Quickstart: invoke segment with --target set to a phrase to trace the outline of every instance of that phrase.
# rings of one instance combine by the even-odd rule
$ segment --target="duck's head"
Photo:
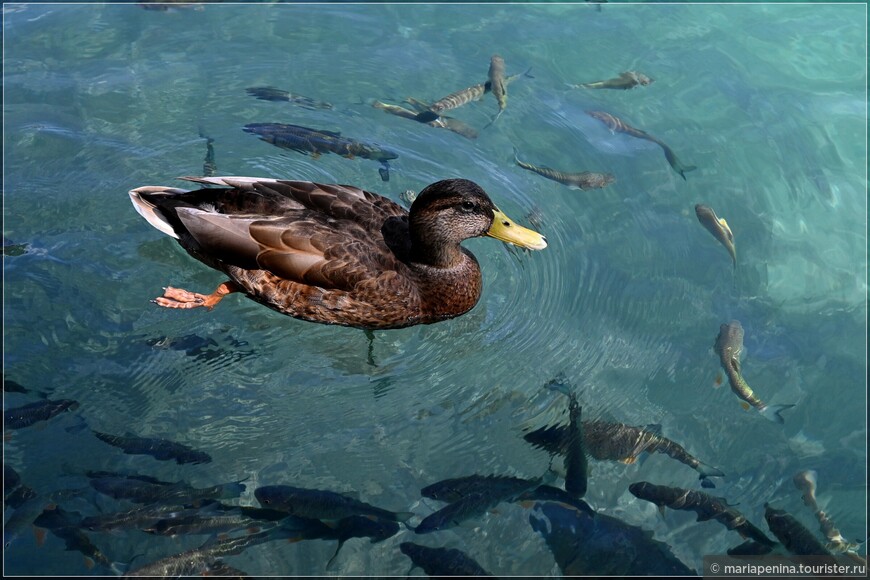
[[[409,219],[412,245],[418,251],[424,248],[442,251],[458,250],[459,243],[466,239],[485,235],[529,249],[540,250],[547,246],[546,239],[541,234],[516,224],[496,207],[483,189],[474,182],[464,179],[450,179],[433,183],[422,190],[411,206]]]

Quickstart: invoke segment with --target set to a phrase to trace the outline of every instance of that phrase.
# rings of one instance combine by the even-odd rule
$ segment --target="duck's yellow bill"
[[[521,247],[536,250],[540,250],[547,247],[547,243],[545,237],[537,232],[518,225],[511,220],[498,209],[494,210],[495,217],[487,235],[495,238],[504,242],[510,243]]]

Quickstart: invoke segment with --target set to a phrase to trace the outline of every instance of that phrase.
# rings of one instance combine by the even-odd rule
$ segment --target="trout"
[[[626,90],[634,88],[638,86],[646,86],[654,82],[654,79],[635,71],[626,71],[621,73],[618,77],[606,80],[592,82],[588,83],[574,84],[568,85],[572,88],[607,89],[613,89]]]
[[[656,485],[646,482],[638,482],[630,485],[629,490],[634,496],[657,505],[659,510],[663,512],[665,507],[677,510],[692,511],[697,513],[697,521],[716,520],[730,530],[735,530],[745,539],[749,539],[761,544],[773,547],[776,543],[768,538],[762,531],[747,520],[743,515],[720,498],[714,497],[702,492],[673,487]]]
[[[744,402],[740,404],[747,410],[751,407],[755,408],[766,418],[782,425],[785,421],[779,413],[783,410],[793,407],[794,404],[769,406],[756,396],[746,381],[742,377],[739,358],[743,348],[744,331],[739,321],[734,320],[727,324],[722,324],[714,346],[716,352],[719,356],[721,365],[725,372],[732,390]]]
[[[630,126],[625,123],[620,119],[608,113],[600,111],[589,111],[586,113],[602,122],[612,131],[626,134],[633,137],[650,141],[660,146],[663,150],[666,158],[671,167],[686,181],[685,173],[697,169],[697,167],[684,165],[680,162],[672,150],[663,142],[649,134],[643,131]]]
[[[498,103],[499,111],[492,119],[489,124],[493,124],[499,117],[505,109],[507,104],[507,85],[505,77],[505,64],[503,58],[498,55],[492,55],[490,66],[488,73],[488,80],[492,92]]]
[[[817,472],[813,470],[807,470],[797,473],[793,478],[793,482],[797,489],[802,492],[802,498],[805,504],[812,509],[819,523],[820,529],[829,542],[825,547],[833,553],[855,552],[859,545],[845,539],[829,517],[818,505],[815,494],[817,485]]]
[[[653,428],[634,427],[620,423],[612,423],[601,421],[582,421],[585,448],[589,455],[596,460],[612,460],[632,464],[641,453],[663,453],[689,466],[698,472],[701,480],[714,476],[724,476],[723,472],[698,460],[679,444],[662,436]],[[533,445],[544,449],[551,453],[565,454],[567,450],[567,429],[562,426],[547,426],[525,434],[524,439]]]
[[[586,172],[574,173],[566,173],[543,166],[539,167],[519,160],[517,156],[518,152],[515,148],[514,153],[514,159],[517,165],[523,168],[567,186],[571,189],[576,189],[583,190],[601,188],[609,185],[615,182],[614,176],[607,173]]]
[[[736,268],[736,252],[733,234],[725,219],[719,218],[711,208],[701,204],[696,204],[695,209],[696,215],[699,221],[714,237],[721,244],[726,248],[732,260],[733,268]]]

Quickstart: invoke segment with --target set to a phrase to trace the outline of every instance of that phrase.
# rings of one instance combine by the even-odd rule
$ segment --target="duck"
[[[201,187],[190,190],[161,186],[145,186],[128,191],[135,210],[152,226],[176,240],[189,255],[230,278],[207,295],[169,286],[153,302],[164,308],[212,308],[227,295],[238,292],[280,313],[311,322],[372,330],[401,328],[421,324],[430,324],[460,316],[475,307],[482,292],[482,276],[477,258],[460,243],[472,237],[487,236],[527,249],[540,250],[548,246],[544,235],[516,224],[500,211],[481,187],[468,179],[444,179],[423,188],[408,210],[385,197],[354,186],[252,177],[211,177],[180,177]]]

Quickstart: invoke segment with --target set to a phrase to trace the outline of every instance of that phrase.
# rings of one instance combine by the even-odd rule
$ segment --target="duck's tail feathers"
[[[156,205],[144,196],[156,194],[171,194],[186,193],[186,191],[178,189],[159,186],[145,186],[129,191],[130,198],[137,212],[151,225],[162,232],[174,238],[179,239],[179,237],[170,224],[162,214],[156,211]]]
[[[780,415],[781,411],[794,407],[794,404],[789,404],[785,405],[769,405],[760,411],[763,416],[768,419],[779,424],[784,424],[784,418]]]

